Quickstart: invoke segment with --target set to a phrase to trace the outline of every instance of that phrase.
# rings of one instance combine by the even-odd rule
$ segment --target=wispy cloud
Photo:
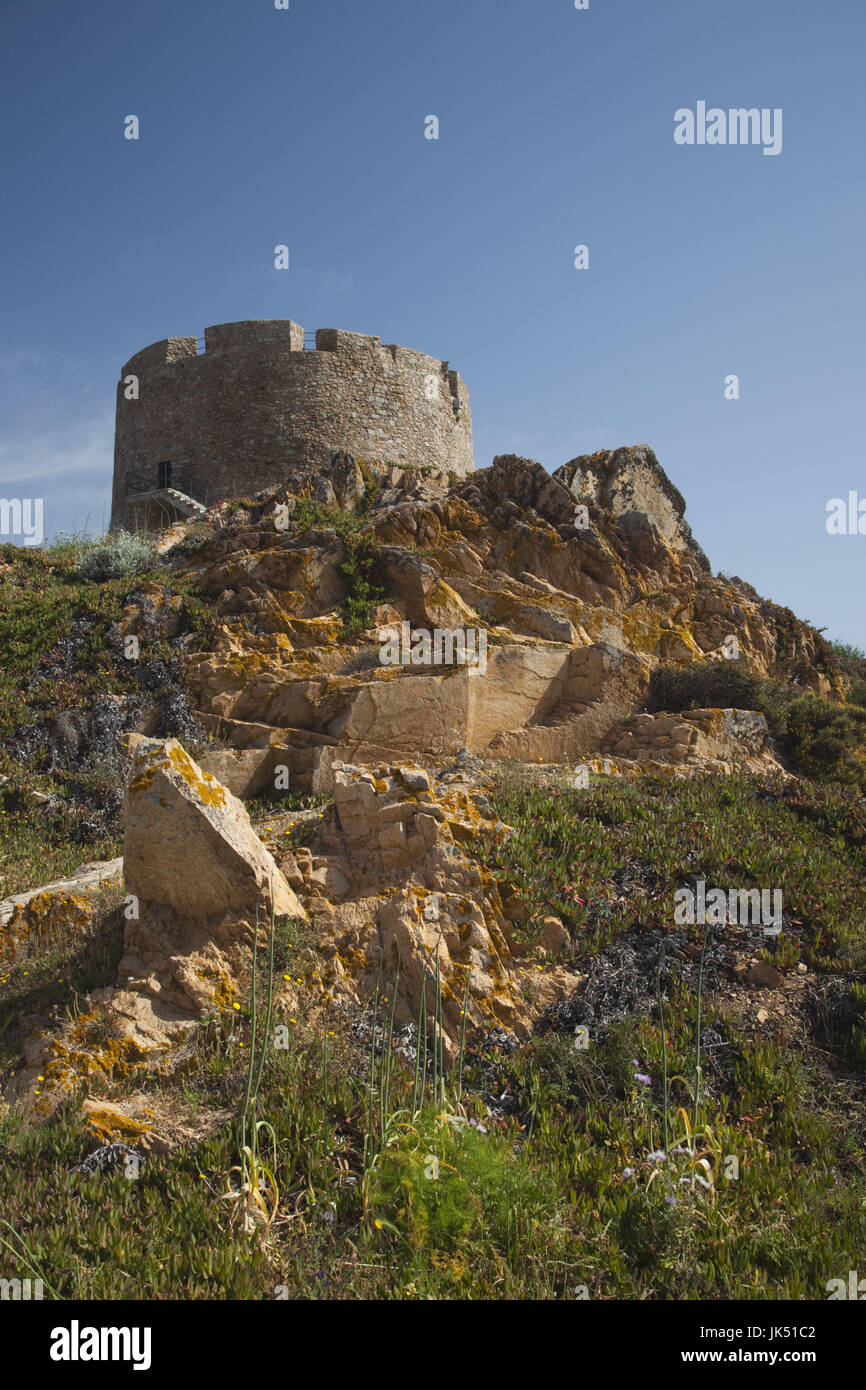
[[[33,430],[8,430],[0,439],[0,494],[9,497],[44,498],[46,534],[82,528],[89,519],[98,528],[110,511],[110,496],[113,460],[114,413],[104,409],[95,415],[71,421],[66,424]]]

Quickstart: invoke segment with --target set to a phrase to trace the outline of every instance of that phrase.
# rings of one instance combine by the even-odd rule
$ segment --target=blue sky
[[[582,12],[569,0],[295,0],[282,12],[269,0],[151,0],[139,7],[103,0],[0,3],[4,208],[0,281],[0,496],[45,497],[46,530],[99,529],[109,515],[115,383],[125,359],[148,342],[234,319],[292,317],[309,329],[342,326],[448,358],[470,387],[477,467],[504,451],[535,457],[551,470],[584,451],[646,441],[687,500],[687,518],[715,568],[737,573],[837,638],[866,646],[863,580],[866,535],[828,536],[826,502],[866,488],[864,461],[864,176],[866,9],[860,0],[729,0],[595,0]],[[783,149],[775,158],[754,146],[676,146],[673,112],[704,100],[709,106],[783,109]],[[125,115],[141,118],[140,141],[123,139]],[[291,269],[274,269],[276,244],[290,245]],[[575,245],[589,245],[590,269],[574,269]],[[726,375],[740,377],[740,400],[724,399]],[[423,138],[428,114],[440,118],[439,141]]]

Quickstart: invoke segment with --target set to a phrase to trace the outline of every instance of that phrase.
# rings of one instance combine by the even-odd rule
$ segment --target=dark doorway
[[[172,479],[172,471],[173,465],[171,461],[158,462],[158,487],[162,489],[171,487]]]

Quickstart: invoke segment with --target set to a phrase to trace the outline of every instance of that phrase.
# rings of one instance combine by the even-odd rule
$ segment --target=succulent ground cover
[[[41,552],[0,546],[0,1094],[0,1245],[4,1259],[60,1298],[362,1298],[825,1299],[829,1282],[863,1266],[866,1204],[866,660],[731,576],[713,576],[651,451],[641,446],[574,461],[551,478],[537,464],[508,456],[463,480],[352,461],[256,498],[234,499],[165,537],[68,538]],[[204,985],[193,949],[161,963],[146,916],[159,853],[137,865],[145,914],[137,937],[121,876],[44,887],[122,853],[131,746],[146,735],[190,772],[160,792],[198,817],[203,789],[236,777],[247,863],[274,864],[305,913],[214,925],[219,971]],[[378,633],[402,622],[432,630],[473,625],[488,640],[486,685],[460,670],[382,669]],[[152,1066],[115,1006],[120,973],[135,987],[183,989],[200,1007],[191,1029]],[[677,917],[678,895],[699,889],[781,894],[781,932],[735,917],[709,924]],[[38,1071],[39,1038],[55,1040],[50,1066],[75,1078],[67,1100],[48,1103],[53,1074]],[[418,986],[419,949],[440,930],[451,956],[431,956]],[[223,842],[211,825],[214,881]],[[34,1072],[27,1108],[17,1081]],[[579,498],[589,525],[574,534]]]
[[[384,974],[376,1009],[308,1024],[303,1005],[284,1019],[286,1048],[263,1051],[254,1116],[271,1127],[266,1157],[278,1197],[268,1219],[244,1229],[227,1175],[238,1159],[237,1114],[244,1104],[254,1032],[262,1044],[269,963],[259,956],[256,1016],[250,990],[214,1014],[181,1067],[143,1083],[156,1116],[173,1115],[197,1141],[143,1158],[138,1175],[72,1172],[89,1145],[81,1115],[73,1106],[35,1127],[10,1114],[1,1123],[4,1234],[60,1296],[105,1297],[306,1297],[423,1297],[764,1298],[823,1297],[827,1281],[855,1265],[866,1231],[866,991],[863,987],[863,807],[841,788],[734,786],[724,777],[655,787],[600,780],[587,792],[566,792],[552,780],[508,772],[490,788],[497,811],[516,828],[499,867],[518,879],[533,903],[525,949],[532,952],[532,920],[555,908],[574,937],[575,962],[591,982],[583,1003],[551,1009],[532,1039],[521,1046],[497,1032],[467,1042],[461,1069],[435,1084],[431,1057],[421,1095],[415,1030],[389,1031],[390,980]],[[784,889],[791,930],[767,946],[725,929],[710,939],[702,966],[699,1050],[696,1046],[702,930],[673,928],[670,887],[686,871],[717,881],[745,854],[758,866],[766,855]],[[14,1036],[14,1015],[43,1003],[49,988],[58,1007],[75,1008],[77,940],[32,971],[14,968],[4,982],[4,1037]],[[300,999],[318,961],[310,924],[275,922],[273,973],[300,981]],[[758,955],[804,991],[740,989],[734,968]],[[616,869],[636,853],[654,872],[616,885]],[[100,924],[92,940],[107,965],[111,932]],[[114,1094],[143,1089],[140,1077],[121,1078]],[[477,844],[478,858],[496,862],[500,851]],[[229,1111],[214,1133],[206,1120]]]

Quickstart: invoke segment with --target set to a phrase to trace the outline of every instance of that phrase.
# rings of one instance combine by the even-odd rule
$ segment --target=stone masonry
[[[251,320],[207,327],[203,346],[193,337],[163,339],[137,353],[123,367],[118,389],[111,528],[165,524],[173,518],[164,490],[170,486],[206,505],[225,498],[249,495],[286,479],[298,464],[326,466],[336,450],[367,459],[467,475],[474,467],[468,388],[447,362],[397,345],[382,345],[379,338],[332,329],[317,330],[314,349],[306,345],[303,327],[290,320]]]

